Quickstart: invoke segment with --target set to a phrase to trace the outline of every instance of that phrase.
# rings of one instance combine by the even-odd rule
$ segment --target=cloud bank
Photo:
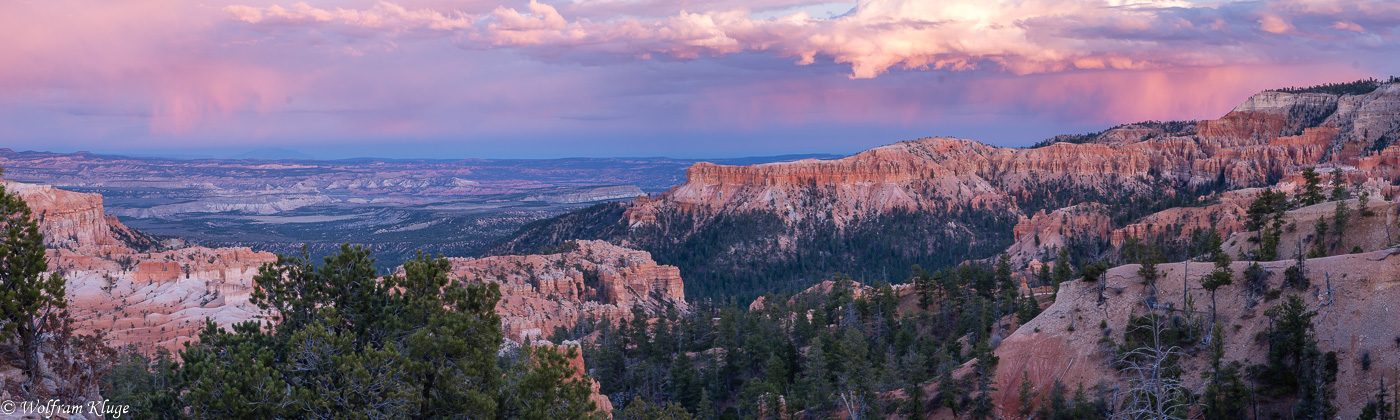
[[[953,0],[946,1],[898,0],[864,0],[841,17],[817,18],[804,11],[758,20],[749,8],[685,11],[669,15],[599,15],[588,10],[594,3],[604,8],[613,1],[572,3],[575,16],[564,16],[555,6],[533,0],[521,7],[499,6],[487,13],[441,13],[425,9],[413,10],[385,1],[363,10],[321,9],[301,2],[289,7],[226,6],[229,17],[251,25],[291,26],[355,32],[371,28],[389,37],[428,32],[452,38],[462,48],[512,48],[549,58],[567,50],[645,59],[660,55],[683,59],[723,56],[748,52],[795,59],[796,65],[811,65],[820,59],[849,65],[851,78],[873,78],[892,70],[995,70],[1018,75],[1079,70],[1138,70],[1298,61],[1300,53],[1341,48],[1376,49],[1399,42],[1394,31],[1400,23],[1400,2],[1374,0],[1237,2],[1203,5],[1174,0],[1029,0],[1017,1]]]
[[[1003,144],[1025,144],[1056,134],[1145,119],[1214,118],[1259,89],[1400,73],[1400,3],[1380,0],[1294,0],[1197,3],[1173,0],[866,0],[357,0],[298,2],[279,0],[49,0],[0,3],[0,147],[118,152],[177,148],[305,145],[347,151],[450,147],[465,156],[522,150],[564,154],[684,154],[842,152],[924,135],[955,135]]]

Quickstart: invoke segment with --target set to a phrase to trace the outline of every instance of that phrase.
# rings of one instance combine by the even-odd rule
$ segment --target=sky
[[[1216,118],[1260,90],[1400,74],[1400,2],[1377,0],[1182,1],[1170,0],[524,0],[262,1],[258,0],[0,0],[0,148],[149,155],[231,156],[262,148],[291,149],[314,157],[537,158],[580,156],[732,157],[804,153],[846,154],[897,141],[933,136],[961,137],[1001,146],[1024,146],[1057,134],[1089,132],[1133,121]]]

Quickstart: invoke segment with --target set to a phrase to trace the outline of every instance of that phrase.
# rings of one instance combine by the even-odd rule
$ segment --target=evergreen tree
[[[1334,211],[1332,229],[1336,239],[1333,246],[1334,251],[1340,245],[1345,235],[1346,230],[1349,226],[1351,210],[1345,201],[1338,201]]]
[[[1298,202],[1300,206],[1309,206],[1323,202],[1325,198],[1322,193],[1321,180],[1320,176],[1313,167],[1308,167],[1303,170],[1301,175],[1304,179],[1304,188],[1297,198]]]
[[[1107,264],[1103,261],[1099,261],[1085,266],[1080,270],[1083,276],[1082,280],[1085,282],[1095,283],[1094,287],[1098,295],[1098,304],[1102,305],[1106,301],[1106,297],[1104,293],[1106,288],[1106,280],[1105,275],[1108,268]]]
[[[344,413],[371,418],[441,418],[470,413],[476,418],[544,418],[549,416],[586,417],[595,410],[586,381],[576,375],[568,360],[571,355],[548,348],[524,348],[510,361],[497,360],[502,338],[499,316],[493,311],[500,294],[495,283],[464,285],[448,279],[451,267],[447,259],[419,256],[405,263],[403,273],[379,281],[368,251],[347,245],[318,266],[309,263],[305,254],[262,267],[250,301],[264,310],[278,310],[271,326],[253,321],[237,324],[229,332],[208,321],[197,343],[182,351],[185,411],[195,418],[297,418],[309,413]]]
[[[1319,216],[1314,225],[1313,245],[1306,256],[1309,258],[1319,258],[1328,256],[1326,245],[1326,237],[1330,231],[1329,224],[1324,216]]]
[[[1282,217],[1286,208],[1286,195],[1282,192],[1276,192],[1271,188],[1266,188],[1251,204],[1247,210],[1245,229],[1256,231],[1256,235],[1248,239],[1251,243],[1255,243],[1258,247],[1254,256],[1255,261],[1272,261],[1278,259],[1278,249],[1282,228]]]
[[[56,273],[44,275],[48,268],[42,236],[27,204],[22,198],[0,186],[0,231],[3,235],[4,246],[0,247],[0,343],[18,338],[26,375],[31,386],[40,376],[40,342],[56,320],[66,317],[65,280]]]
[[[1054,262],[1053,275],[1053,280],[1057,291],[1059,284],[1073,279],[1073,271],[1071,267],[1070,255],[1067,248],[1061,248],[1059,252],[1058,256]]]
[[[1390,396],[1386,389],[1384,377],[1382,377],[1380,383],[1379,389],[1371,401],[1368,402],[1359,416],[1357,420],[1393,420],[1396,406],[1388,399]]]
[[[1284,283],[1289,286],[1295,289],[1300,290],[1306,289],[1310,283],[1305,274],[1306,266],[1306,254],[1300,252],[1295,259],[1295,263],[1287,268],[1284,273],[1285,277]]]
[[[1146,251],[1140,260],[1141,265],[1138,271],[1139,276],[1143,277],[1143,284],[1146,286],[1149,296],[1155,296],[1157,293],[1157,281],[1161,275],[1156,266],[1163,260],[1161,253],[1157,251],[1154,246]]]
[[[1212,338],[1210,346],[1210,369],[1201,375],[1206,381],[1206,388],[1201,396],[1202,402],[1201,412],[1206,420],[1230,420],[1247,418],[1247,403],[1253,394],[1243,383],[1238,362],[1223,363],[1224,349],[1224,326],[1217,324],[1212,330]]]
[[[1028,372],[1023,371],[1023,378],[1018,391],[1018,400],[1019,406],[1018,415],[1023,418],[1029,418],[1034,412],[1036,408],[1038,395],[1034,390],[1033,386],[1030,381],[1028,376]]]
[[[1251,374],[1260,384],[1263,391],[1273,394],[1297,393],[1297,400],[1293,412],[1294,418],[1313,419],[1329,419],[1335,417],[1336,407],[1331,404],[1336,392],[1331,388],[1335,381],[1336,369],[1335,353],[1325,354],[1318,350],[1312,320],[1316,313],[1310,310],[1302,299],[1296,296],[1289,296],[1284,302],[1269,309],[1264,314],[1270,318],[1270,325],[1263,333],[1269,347],[1267,363],[1251,367]]]
[[[1041,313],[1040,305],[1037,298],[1033,295],[1021,299],[1022,301],[1019,311],[1017,313],[1017,320],[1022,324],[1029,322]]]
[[[934,294],[937,286],[928,272],[918,265],[914,265],[911,270],[914,274],[913,282],[915,286],[915,290],[919,298],[918,302],[921,309],[928,310],[931,306],[934,300]]]
[[[1328,201],[1336,201],[1347,200],[1351,198],[1351,193],[1347,186],[1347,182],[1340,168],[1335,168],[1331,174],[1332,176],[1331,182],[1332,186],[1332,190]]]
[[[1014,313],[1019,309],[1017,299],[1020,294],[1020,287],[1012,280],[1010,260],[1008,255],[1003,254],[998,260],[994,273],[998,291],[997,300],[999,314],[1005,314]]]
[[[1211,297],[1211,311],[1212,313],[1211,322],[1213,326],[1216,321],[1216,292],[1220,287],[1227,286],[1233,283],[1233,271],[1230,267],[1232,260],[1227,253],[1217,250],[1214,257],[1215,265],[1215,270],[1202,280],[1201,286],[1209,292]]]

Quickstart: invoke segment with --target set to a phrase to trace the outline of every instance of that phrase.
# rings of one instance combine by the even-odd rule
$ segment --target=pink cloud
[[[200,4],[174,0],[0,2],[0,95],[0,123],[17,121],[33,127],[6,126],[5,140],[48,133],[100,140],[124,132],[128,141],[177,146],[194,139],[246,142],[286,140],[331,143],[347,138],[503,138],[527,133],[628,132],[667,133],[678,130],[801,128],[822,125],[929,127],[948,122],[1030,118],[1108,124],[1135,120],[1216,117],[1257,89],[1342,80],[1393,67],[1400,4],[1376,0],[1233,2],[1204,5],[1163,0],[1025,0],[1008,2],[869,0],[840,17],[820,18],[803,11],[827,2],[816,0],[510,0],[311,1],[241,0]],[[1261,23],[1271,16],[1286,24],[1271,32]],[[31,114],[58,115],[48,122],[29,121]]]
[[[601,16],[589,7],[620,11],[615,2],[570,2],[568,9],[577,16],[570,20],[552,5],[532,0],[522,9],[501,5],[488,13],[463,14],[440,29],[466,39],[458,43],[465,48],[516,48],[555,56],[562,50],[644,58],[662,55],[685,59],[757,52],[792,58],[800,65],[814,64],[819,57],[850,66],[851,78],[874,78],[892,69],[961,71],[981,69],[1027,74],[1080,70],[1143,70],[1188,67],[1271,63],[1273,43],[1260,35],[1294,35],[1300,40],[1373,41],[1375,36],[1394,39],[1390,32],[1369,32],[1359,24],[1336,25],[1364,18],[1400,24],[1400,6],[1380,0],[1324,3],[1303,0],[1206,6],[1175,0],[1032,0],[1015,2],[884,0],[863,1],[847,15],[831,19],[815,18],[802,11],[774,19],[755,19],[750,9],[742,7],[720,10],[697,3],[701,10],[654,16]],[[338,21],[347,25],[365,26],[358,12],[343,9],[325,10],[299,3],[291,8],[230,6],[226,10],[237,19],[256,24],[267,16],[291,16],[290,21]],[[392,8],[400,14],[435,14],[381,3],[364,12],[377,16]],[[396,26],[375,21],[374,26],[387,28],[423,26],[408,20]],[[1294,21],[1328,18],[1326,24],[1308,26]],[[1336,38],[1335,28],[1354,32],[1351,38]],[[1296,48],[1277,55],[1296,56]]]
[[[0,88],[7,98],[23,97],[36,102],[67,102],[59,105],[90,104],[122,109],[145,108],[152,133],[185,133],[198,125],[243,110],[266,112],[288,95],[296,77],[259,64],[208,53],[219,41],[201,32],[202,26],[218,17],[218,11],[169,0],[141,0],[117,2],[87,2],[56,0],[43,2],[7,2],[0,11],[0,49]]]

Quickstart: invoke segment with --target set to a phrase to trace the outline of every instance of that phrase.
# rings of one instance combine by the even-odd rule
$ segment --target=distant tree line
[[[1305,87],[1293,87],[1270,90],[1272,91],[1297,94],[1302,93],[1321,93],[1337,95],[1362,95],[1370,93],[1374,91],[1384,84],[1395,83],[1400,82],[1400,77],[1391,76],[1384,81],[1379,80],[1375,78],[1367,78],[1349,82],[1329,83]]]

